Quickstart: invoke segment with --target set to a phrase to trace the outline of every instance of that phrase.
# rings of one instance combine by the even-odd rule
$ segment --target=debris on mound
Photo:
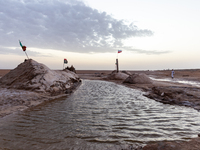
[[[128,75],[132,75],[131,72],[126,71],[122,71],[120,72],[124,73]]]
[[[1,78],[0,77],[0,81],[1,87],[12,88],[17,89],[28,90],[41,93],[48,93],[51,95],[56,95],[64,93],[70,89],[74,88],[75,85],[80,82],[80,80],[77,74],[68,70],[61,71],[57,71],[51,70],[46,66],[31,59],[29,59],[18,65],[17,67]]]
[[[72,64],[71,67],[68,67],[68,66],[63,70],[69,70],[75,73],[76,73],[76,70],[73,66]]]
[[[147,75],[143,73],[139,74],[136,73],[136,74],[131,75],[127,78],[125,79],[123,83],[138,84],[151,84],[152,82],[152,81]]]
[[[112,80],[124,80],[130,75],[128,75],[125,73],[114,71],[112,73],[108,75],[107,79]]]

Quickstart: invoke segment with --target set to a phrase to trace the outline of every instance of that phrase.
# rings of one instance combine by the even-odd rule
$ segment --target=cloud
[[[118,20],[109,15],[105,12],[100,12],[97,10],[85,5],[82,1],[74,0],[8,0],[4,1],[0,1],[0,46],[7,47],[19,47],[18,39],[22,40],[22,43],[28,47],[52,49],[73,52],[85,53],[92,52],[112,52],[119,48],[124,48],[122,41],[128,38],[141,36],[153,36],[153,31],[146,29],[140,29],[132,23],[128,24],[123,20]],[[144,52],[139,50],[138,50],[138,52]]]
[[[16,55],[23,56],[25,55],[23,51],[19,46],[19,48],[13,47],[1,47],[0,45],[0,54],[6,55],[4,54],[14,55],[12,54]],[[30,56],[32,56],[39,57],[37,56],[51,57],[51,55],[49,54],[43,54],[29,49],[28,52],[28,56],[30,53]]]
[[[163,54],[170,53],[173,52],[168,50],[164,51],[150,50],[136,49],[134,49],[130,47],[124,46],[124,49],[130,51],[138,53],[141,53],[149,55],[158,55]]]

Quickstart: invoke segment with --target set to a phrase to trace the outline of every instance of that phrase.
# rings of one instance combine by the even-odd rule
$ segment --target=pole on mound
[[[116,62],[117,74],[119,72],[119,68],[118,57],[118,53],[121,53],[122,51],[123,50],[118,50]]]
[[[29,59],[28,55],[27,55],[26,51],[24,51],[28,59]]]
[[[29,58],[26,52],[26,46],[22,45],[21,41],[19,39],[19,43],[22,49],[25,53],[28,59],[29,59]]]
[[[117,57],[116,62],[117,74],[119,72],[118,59]]]

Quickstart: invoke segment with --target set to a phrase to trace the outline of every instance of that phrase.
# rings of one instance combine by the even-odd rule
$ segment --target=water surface
[[[150,78],[150,79],[158,81],[162,81],[173,82],[179,83],[186,84],[198,87],[200,87],[200,82],[196,81],[192,81],[180,79],[173,78],[175,79],[170,78],[166,78],[158,79],[151,77]]]
[[[35,150],[39,149],[52,150],[81,149],[89,150],[100,149],[122,149],[125,145],[140,144],[144,144],[151,141],[172,140],[185,140],[189,138],[196,137],[200,130],[200,115],[196,110],[189,108],[164,104],[155,101],[144,97],[142,92],[109,82],[84,80],[79,89],[69,96],[58,99],[49,103],[43,104],[25,112],[0,119],[0,148],[27,150]]]

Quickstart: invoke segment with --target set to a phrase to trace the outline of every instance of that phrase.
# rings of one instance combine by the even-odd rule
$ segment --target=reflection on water
[[[193,86],[200,87],[200,82],[191,81],[178,79],[165,78],[163,79],[156,79],[152,77],[149,77],[153,80],[160,81],[164,81],[175,82],[184,84],[188,84]]]
[[[168,105],[159,103],[142,96],[142,92],[109,82],[99,81],[93,81],[85,80],[78,90],[69,97],[60,99],[37,107],[31,110],[15,115],[0,119],[0,148],[17,149],[23,150],[31,149],[35,150],[40,149],[56,150],[73,149],[120,149],[124,145],[129,145],[137,143],[142,144],[150,141],[171,140],[175,140],[179,139],[184,140],[196,136],[199,131],[200,121],[200,116],[198,112],[190,108]]]

